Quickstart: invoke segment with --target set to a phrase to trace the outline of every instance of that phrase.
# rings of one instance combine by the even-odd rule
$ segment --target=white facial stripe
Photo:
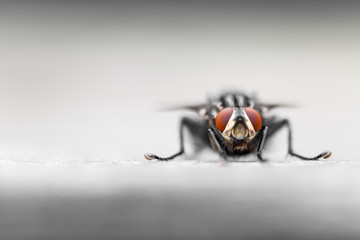
[[[225,99],[229,107],[230,106],[234,106],[235,104],[232,96],[230,95],[225,98]]]
[[[242,110],[244,114],[244,121],[246,126],[249,131],[249,136],[252,137],[256,134],[256,131],[255,131],[253,126],[250,120],[250,119],[246,113],[245,109]]]
[[[245,101],[244,102],[244,97],[240,95],[236,96],[237,98],[237,99],[239,106],[243,106]]]

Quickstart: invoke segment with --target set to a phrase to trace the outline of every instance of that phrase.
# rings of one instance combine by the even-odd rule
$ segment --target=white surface
[[[162,162],[74,163],[70,164],[58,163],[54,164],[24,163],[1,163],[0,174],[1,203],[0,208],[0,234],[3,239],[49,239],[70,239],[84,237],[88,239],[145,238],[149,239],[170,238],[180,239],[192,237],[203,239],[217,239],[225,237],[235,239],[254,238],[329,239],[357,239],[360,235],[359,225],[360,217],[358,210],[360,206],[359,175],[360,163],[355,161],[338,161],[304,162],[291,159],[286,161],[264,164],[253,162],[232,163],[225,165],[193,161]]]

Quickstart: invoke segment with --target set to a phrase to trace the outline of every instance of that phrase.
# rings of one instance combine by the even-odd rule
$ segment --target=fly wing
[[[159,110],[164,111],[172,111],[185,110],[189,110],[195,112],[201,116],[202,118],[206,118],[207,112],[208,104],[199,104],[195,105],[183,105],[173,106],[165,107]]]
[[[198,112],[202,110],[202,109],[206,109],[207,105],[208,104],[200,104],[196,105],[186,105],[170,106],[159,109],[162,111],[169,111],[186,110],[190,110]]]
[[[206,109],[208,108],[208,104],[198,104],[196,105],[175,105],[164,107],[159,110],[164,111],[171,111],[186,110],[190,110],[198,112],[204,109]],[[295,104],[291,104],[273,103],[257,103],[255,106],[260,108],[266,111],[269,111],[275,108],[294,108],[299,107],[299,106]]]
[[[294,104],[282,104],[276,103],[268,104],[270,103],[266,104],[261,103],[259,104],[262,108],[263,107],[269,110],[270,110],[274,108],[294,108],[299,107],[298,105]]]
[[[264,113],[265,113],[273,109],[278,108],[294,108],[299,107],[298,105],[294,104],[289,104],[273,103],[259,103],[255,105],[255,108],[259,109]]]

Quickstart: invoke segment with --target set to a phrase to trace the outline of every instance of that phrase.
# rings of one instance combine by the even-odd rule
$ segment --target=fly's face
[[[245,108],[241,107],[241,108],[234,107],[234,108],[229,107],[221,110],[218,114],[215,120],[216,126],[222,135],[224,139],[227,143],[234,144],[243,144],[251,141],[256,136],[257,132],[261,129],[262,121],[261,115],[254,109],[249,107]]]

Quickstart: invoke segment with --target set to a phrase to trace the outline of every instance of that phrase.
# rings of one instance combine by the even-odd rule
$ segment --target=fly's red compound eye
[[[216,122],[216,126],[220,132],[223,132],[225,130],[226,126],[229,121],[231,117],[233,112],[233,108],[228,107],[230,108],[225,108],[218,113],[215,122]]]
[[[245,109],[245,111],[249,118],[252,124],[254,129],[256,132],[259,131],[262,125],[262,119],[260,115],[255,109],[249,107]]]

